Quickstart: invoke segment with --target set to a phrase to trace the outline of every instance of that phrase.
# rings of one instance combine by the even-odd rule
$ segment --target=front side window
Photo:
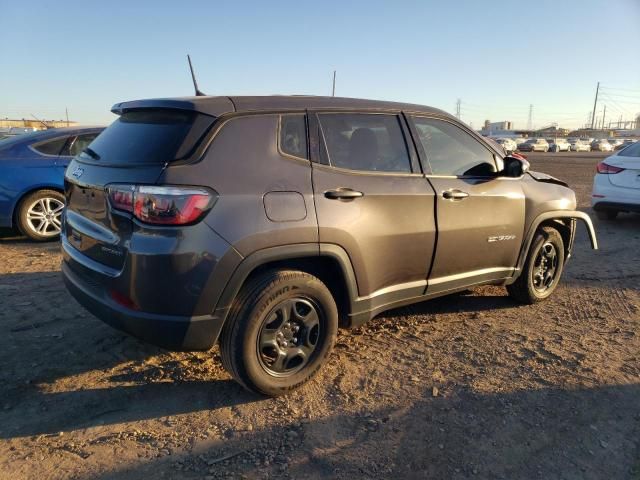
[[[454,176],[486,176],[496,171],[493,153],[465,131],[448,122],[432,118],[414,117],[413,120],[419,140],[423,148],[433,175]]]
[[[397,115],[375,114],[343,113],[339,114],[318,114],[323,138],[326,146],[327,163],[336,167],[362,171],[393,172],[400,172],[411,173],[411,163],[400,121]]]
[[[42,154],[48,155],[52,155],[56,156],[60,153],[66,142],[69,137],[60,137],[41,143],[32,146],[33,149]]]
[[[307,142],[305,118],[304,114],[281,115],[280,119],[280,128],[279,141],[280,149],[283,153],[307,159]]]

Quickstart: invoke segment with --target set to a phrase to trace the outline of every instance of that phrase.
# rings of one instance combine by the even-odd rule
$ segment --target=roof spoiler
[[[207,115],[218,117],[224,114],[235,112],[235,108],[233,102],[227,97],[186,97],[182,98],[168,98],[136,100],[132,101],[117,103],[112,106],[111,112],[117,115],[121,115],[131,110],[148,109],[167,109],[195,111]]]

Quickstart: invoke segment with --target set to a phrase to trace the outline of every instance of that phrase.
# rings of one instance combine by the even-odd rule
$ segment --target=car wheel
[[[20,203],[17,214],[17,222],[20,232],[33,240],[38,241],[44,241],[56,239],[59,237],[61,230],[61,218],[65,203],[65,199],[63,194],[57,191],[51,190],[40,190],[26,196]]]
[[[517,280],[512,284],[507,286],[508,295],[521,303],[532,304],[541,301],[549,297],[557,287],[563,270],[564,262],[564,245],[560,233],[552,227],[542,227],[536,234],[530,248],[521,273]]]
[[[608,210],[598,210],[594,213],[596,213],[596,217],[600,220],[614,220],[617,216],[619,212],[614,210],[610,210],[606,209]]]
[[[285,394],[299,387],[311,379],[326,362],[333,348],[338,329],[338,314],[336,304],[330,291],[318,278],[302,271],[288,270],[276,270],[263,273],[253,278],[242,288],[235,301],[221,335],[220,347],[224,368],[246,389],[263,395],[276,396]]]

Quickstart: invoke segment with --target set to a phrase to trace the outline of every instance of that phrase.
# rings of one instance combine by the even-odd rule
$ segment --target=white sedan
[[[640,141],[621,150],[597,164],[597,171],[594,180],[591,204],[599,219],[613,220],[619,212],[640,212]]]

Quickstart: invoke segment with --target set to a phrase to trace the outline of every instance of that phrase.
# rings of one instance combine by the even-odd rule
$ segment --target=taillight
[[[617,167],[606,164],[603,160],[597,164],[596,170],[597,168],[597,173],[604,174],[616,174],[623,171],[625,169],[623,168]]]
[[[107,186],[108,197],[112,208],[132,213],[138,220],[150,224],[173,225],[185,225],[194,223],[201,219],[211,208],[217,199],[216,195],[207,189],[195,187],[161,186],[139,186],[118,184]]]

